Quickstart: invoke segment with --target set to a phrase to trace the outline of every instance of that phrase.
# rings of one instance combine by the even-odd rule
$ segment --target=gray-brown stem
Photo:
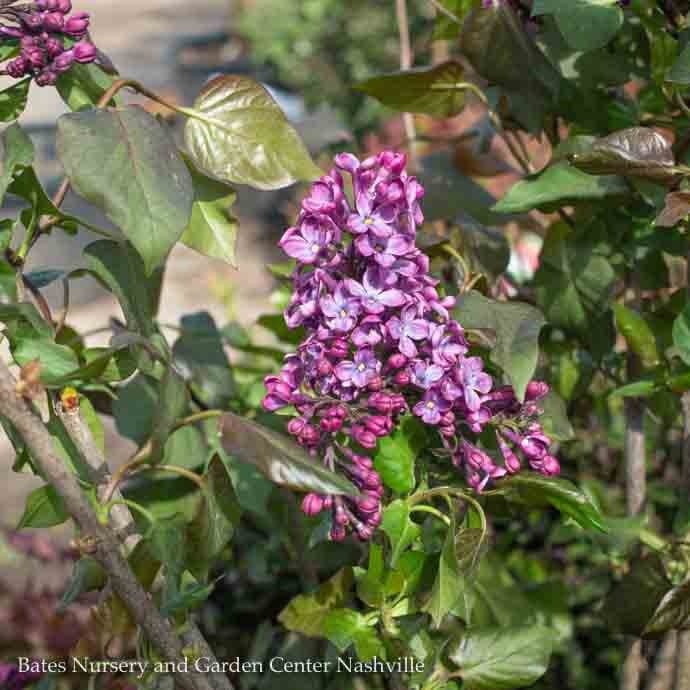
[[[11,422],[26,444],[43,477],[50,483],[62,498],[68,511],[81,531],[83,537],[89,539],[93,546],[93,556],[100,564],[108,575],[113,588],[125,604],[131,616],[165,660],[176,662],[182,661],[184,644],[174,631],[169,621],[164,618],[157,609],[120,552],[120,543],[110,529],[102,524],[81,489],[76,478],[65,466],[55,451],[52,437],[41,420],[17,393],[16,388],[17,383],[5,363],[0,360],[0,414]],[[185,690],[213,690],[207,677],[197,672],[176,674],[176,683]]]

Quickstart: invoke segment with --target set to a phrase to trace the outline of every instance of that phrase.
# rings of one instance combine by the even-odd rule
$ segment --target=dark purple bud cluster
[[[420,201],[425,191],[416,179],[405,172],[406,156],[388,151],[361,162],[350,154],[337,155],[335,169],[312,185],[295,226],[287,230],[279,245],[298,265],[292,277],[294,291],[285,315],[289,328],[303,326],[308,334],[295,353],[287,356],[280,375],[267,377],[263,406],[270,411],[293,405],[299,415],[289,421],[288,430],[297,441],[332,469],[344,473],[363,493],[359,499],[308,494],[302,507],[310,516],[329,509],[333,517],[332,539],[343,539],[348,528],[367,540],[381,519],[382,482],[365,453],[375,449],[379,439],[391,434],[404,414],[411,414],[437,430],[445,450],[456,466],[462,467],[469,484],[480,492],[490,481],[520,470],[522,457],[531,468],[546,475],[558,474],[558,461],[548,452],[551,444],[538,422],[538,402],[549,390],[545,383],[531,382],[524,403],[519,403],[510,387],[496,387],[481,358],[469,355],[463,328],[449,313],[456,299],[439,294],[438,281],[429,274],[429,260],[416,246],[416,231],[423,221]],[[494,428],[501,453],[497,458],[479,448],[474,440],[489,424]],[[344,173],[350,176],[354,200],[346,197]]]
[[[23,690],[32,684],[41,679],[42,675],[40,673],[26,672],[20,672],[18,667],[14,664],[6,663],[0,663],[0,688],[7,690]]]
[[[70,15],[72,8],[71,0],[36,0],[35,4],[4,7],[0,14],[8,23],[0,24],[0,40],[19,40],[21,52],[19,56],[8,62],[5,69],[7,74],[18,79],[31,75],[39,86],[55,85],[59,75],[67,71],[76,63],[86,64],[94,61],[97,56],[97,49],[88,39],[89,15],[83,12]]]

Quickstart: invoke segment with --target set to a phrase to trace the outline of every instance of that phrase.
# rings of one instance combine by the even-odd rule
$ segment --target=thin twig
[[[178,663],[184,656],[184,644],[176,634],[169,621],[162,616],[120,552],[120,544],[112,531],[102,524],[81,489],[77,479],[66,467],[55,451],[53,439],[41,420],[18,394],[16,390],[17,383],[4,362],[0,361],[0,414],[11,422],[28,447],[41,474],[54,488],[63,500],[67,510],[82,532],[82,542],[88,542],[91,547],[92,555],[108,574],[114,590],[125,604],[130,615],[165,660]],[[210,681],[202,674],[197,672],[175,673],[177,684],[185,690],[213,690]]]
[[[461,19],[451,11],[445,7],[437,0],[428,0],[432,5],[439,13],[444,15],[447,18],[461,27],[463,23]]]
[[[110,472],[104,455],[96,443],[92,433],[79,408],[67,410],[58,405],[56,411],[66,430],[83,459],[91,469],[91,479],[97,489],[97,496],[102,503],[110,481]],[[111,523],[118,533],[128,535],[124,545],[131,550],[141,537],[135,530],[135,521],[128,506],[119,502],[122,497],[117,489],[111,498],[115,502],[110,513]],[[214,653],[201,632],[193,621],[189,620],[182,636],[185,646],[194,646],[202,657],[215,661]],[[207,675],[214,690],[233,690],[233,687],[226,675],[219,672]]]
[[[672,684],[674,679],[677,639],[677,632],[672,630],[665,635],[656,653],[654,664],[645,685],[645,690],[672,690]]]

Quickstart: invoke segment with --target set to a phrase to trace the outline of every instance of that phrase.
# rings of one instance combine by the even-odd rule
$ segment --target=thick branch
[[[169,661],[178,662],[183,659],[183,642],[175,633],[170,623],[159,612],[121,554],[119,542],[109,529],[100,523],[92,507],[82,492],[75,476],[67,470],[55,452],[52,438],[41,421],[16,392],[16,383],[6,364],[0,360],[0,414],[8,419],[17,430],[30,450],[33,458],[45,479],[53,486],[62,498],[68,511],[80,529],[84,537],[92,541],[94,550],[93,556],[105,570],[115,591],[125,604],[132,618],[158,650],[162,657]],[[208,679],[200,673],[176,673],[176,683],[185,690],[213,690]]]
[[[58,409],[58,415],[63,423],[67,432],[83,458],[91,469],[92,480],[96,486],[99,501],[108,493],[111,479],[109,468],[105,457],[96,443],[90,429],[81,414],[79,408],[71,410]],[[130,535],[135,544],[141,536],[136,533],[134,519],[129,508],[123,504],[115,504],[111,511],[111,521],[118,533]],[[194,646],[200,656],[215,660],[214,652],[194,622],[190,619],[182,636],[185,646]],[[226,675],[222,673],[213,673],[206,676],[215,690],[233,690],[233,687]],[[118,488],[110,498],[117,500],[122,498]],[[130,546],[128,538],[126,544]]]
[[[656,653],[654,665],[645,686],[645,690],[672,690],[672,686],[674,678],[677,640],[677,635],[676,631],[669,631],[664,637]]]

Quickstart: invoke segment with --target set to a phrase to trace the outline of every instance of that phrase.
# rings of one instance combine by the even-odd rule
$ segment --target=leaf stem
[[[432,515],[441,520],[448,526],[450,526],[451,522],[450,518],[437,509],[427,505],[416,505],[410,509],[410,513],[419,512],[427,513]]]

